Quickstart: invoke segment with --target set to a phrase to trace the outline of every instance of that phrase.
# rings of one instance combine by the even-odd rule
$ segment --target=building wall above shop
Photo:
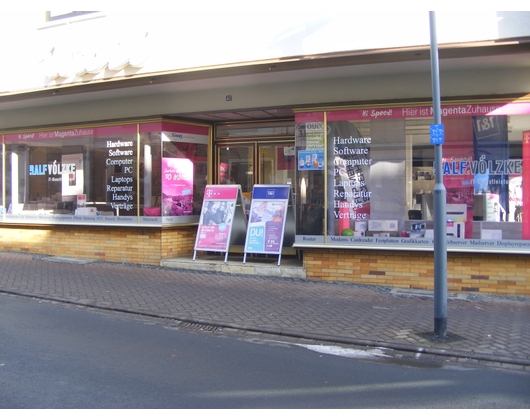
[[[341,72],[328,71],[330,77],[311,79],[307,73],[296,72],[281,75],[289,78],[299,76],[299,80],[277,81],[276,77],[238,77],[207,81],[202,87],[200,83],[192,83],[196,89],[191,89],[187,83],[165,85],[163,89],[135,88],[71,95],[52,95],[48,97],[0,104],[0,130],[56,124],[64,124],[130,118],[142,118],[156,115],[201,118],[199,114],[273,108],[292,108],[333,103],[374,102],[399,100],[403,101],[431,97],[431,76],[428,68],[423,64],[417,66],[417,71],[407,74],[382,74],[370,76],[345,77],[346,68],[341,68]],[[530,81],[527,68],[501,68],[485,69],[477,65],[476,69],[443,72],[441,76],[441,90],[445,97],[500,95],[515,95],[530,91]],[[218,83],[227,82],[225,87],[214,86]],[[327,72],[316,72],[320,77]],[[332,77],[338,73],[343,77]],[[232,99],[227,101],[227,95]]]
[[[225,111],[308,106],[324,104],[371,102],[430,98],[431,89],[428,12],[423,10],[364,11],[340,1],[340,8],[331,1],[317,13],[310,7],[281,5],[281,14],[274,6],[260,11],[260,19],[238,1],[234,7],[211,5],[206,8],[192,4],[173,9],[155,10],[94,12],[46,21],[46,12],[5,12],[0,17],[0,36],[17,41],[2,43],[0,50],[5,58],[0,79],[0,130],[46,125],[156,116],[183,116]],[[441,90],[443,97],[528,94],[530,90],[530,12],[460,11],[437,11],[437,31],[440,50]]]
[[[239,66],[246,63],[275,60],[279,61],[313,59],[324,54],[342,55],[353,52],[368,52],[430,45],[428,9],[361,10],[353,3],[330,1],[316,13],[314,8],[282,3],[280,8],[270,7],[260,9],[258,19],[254,10],[246,8],[244,3],[234,0],[221,3],[195,3],[156,10],[115,10],[80,14],[46,21],[47,13],[38,11],[4,11],[0,19],[0,34],[3,40],[17,40],[2,43],[2,56],[10,58],[9,65],[4,65],[0,82],[0,92],[19,92],[81,83],[90,84],[128,77],[132,78],[158,73],[210,68],[214,66]],[[530,37],[530,12],[501,12],[485,10],[454,10],[437,12],[437,32],[439,45],[470,43]]]

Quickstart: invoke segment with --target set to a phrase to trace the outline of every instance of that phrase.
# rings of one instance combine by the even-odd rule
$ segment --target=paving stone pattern
[[[388,288],[368,287],[349,284],[320,282],[294,279],[238,275],[101,262],[95,261],[82,264],[68,261],[60,262],[49,260],[46,256],[11,252],[0,252],[0,292],[17,294],[77,304],[230,328],[343,343],[375,345],[397,349],[480,359],[530,366],[530,299],[513,299],[483,296],[471,296],[465,300],[448,300],[448,334],[453,340],[430,340],[425,337],[432,333],[434,325],[434,306],[432,297],[393,296]]]

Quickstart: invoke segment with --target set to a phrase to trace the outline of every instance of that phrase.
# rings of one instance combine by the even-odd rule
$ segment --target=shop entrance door
[[[295,160],[294,141],[284,142],[257,142],[251,142],[217,145],[217,177],[216,182],[220,184],[240,184],[245,198],[250,201],[254,184],[290,184],[294,183]]]

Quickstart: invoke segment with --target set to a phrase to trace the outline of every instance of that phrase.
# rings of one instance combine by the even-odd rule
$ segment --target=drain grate
[[[181,327],[190,330],[201,331],[212,332],[216,332],[221,329],[217,326],[199,323],[186,322],[186,323],[181,324]]]

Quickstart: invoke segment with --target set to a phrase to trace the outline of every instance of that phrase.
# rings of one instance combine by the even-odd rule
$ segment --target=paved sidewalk
[[[530,372],[530,299],[513,299],[482,296],[467,296],[448,300],[448,340],[440,340],[433,336],[434,313],[432,297],[411,297],[392,294],[390,288],[362,286],[273,277],[250,276],[142,266],[95,261],[82,264],[77,261],[59,260],[40,255],[9,252],[0,252],[0,292],[41,298],[76,304],[215,326],[347,344],[384,347],[396,350],[485,361],[501,365],[505,363]]]

